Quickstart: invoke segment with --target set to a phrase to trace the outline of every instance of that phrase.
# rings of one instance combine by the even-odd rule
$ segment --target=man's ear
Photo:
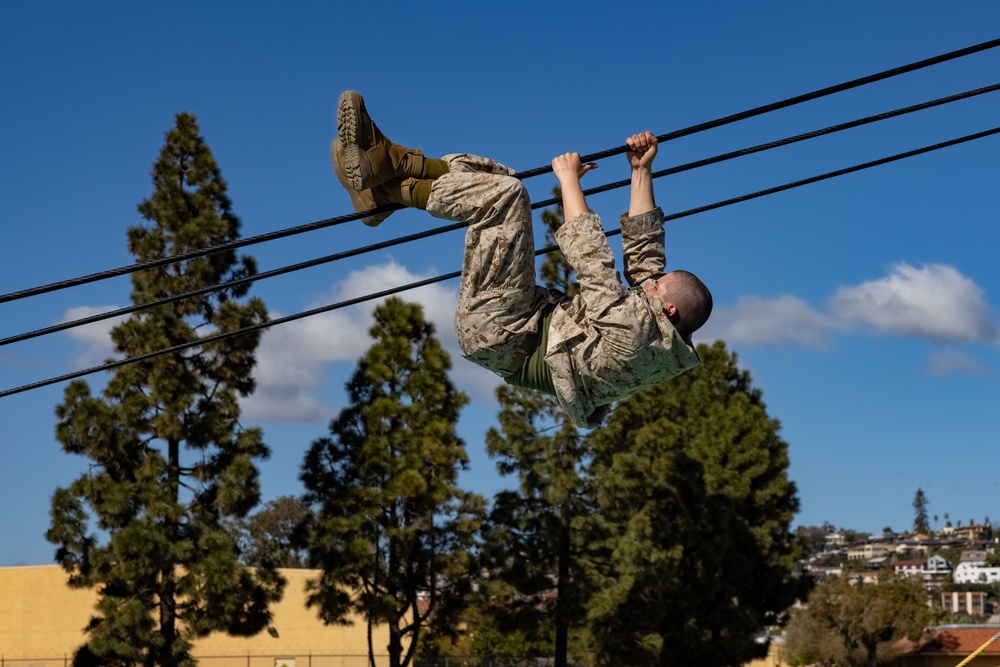
[[[663,309],[669,320],[670,319],[676,316],[678,311],[676,306],[672,303],[668,302],[663,302]]]

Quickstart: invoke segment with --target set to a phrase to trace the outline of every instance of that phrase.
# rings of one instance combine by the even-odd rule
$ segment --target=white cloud
[[[769,298],[745,296],[732,308],[717,307],[707,326],[695,336],[701,341],[722,338],[729,343],[756,346],[792,344],[822,350],[833,347],[833,334],[851,328],[926,339],[935,343],[995,340],[998,333],[980,287],[950,266],[934,264],[917,268],[901,262],[884,278],[838,289],[829,302],[829,313],[816,309],[793,294]],[[347,381],[356,361],[371,344],[372,312],[382,298],[273,327],[266,332],[258,349],[257,392],[242,401],[247,422],[274,421],[325,422],[335,416],[338,408],[323,396],[333,384],[338,391]],[[425,317],[435,324],[437,337],[453,359],[451,375],[456,387],[476,401],[492,402],[499,378],[461,358],[452,324],[458,289],[444,282],[401,293],[399,297],[422,304]],[[352,272],[309,306],[315,308],[415,282],[431,275],[417,275],[393,261]],[[97,365],[113,353],[108,332],[122,317],[69,330],[69,335],[85,347],[74,363],[83,366]],[[929,357],[930,372],[981,374],[989,372],[981,363],[955,349],[939,350]],[[67,311],[65,320],[77,319],[115,308],[82,306]],[[330,379],[334,364],[341,364],[336,379]]]
[[[965,277],[954,267],[938,264],[927,265],[917,268],[904,263],[893,266],[891,273],[882,279],[866,282],[854,287],[840,287],[830,301],[830,309],[845,322],[883,333],[928,339],[935,342],[963,342],[986,341],[994,339],[998,334],[981,289],[970,279]]]
[[[114,352],[110,334],[111,329],[124,320],[127,316],[120,316],[68,329],[65,334],[82,345],[82,350],[72,361],[73,366],[80,367],[90,367],[103,364],[107,359],[114,356]],[[102,313],[118,310],[120,306],[108,305],[110,306],[79,306],[67,310],[59,324],[87,318]]]
[[[833,345],[828,333],[837,326],[833,319],[813,309],[805,301],[790,295],[785,295],[772,299],[750,296],[741,298],[736,306],[731,308],[715,308],[709,321],[704,328],[694,336],[699,339],[722,339],[730,343],[754,346],[793,344],[814,348],[828,348]]]
[[[372,343],[368,330],[372,324],[372,311],[383,299],[378,299],[279,325],[265,331],[257,352],[257,392],[241,401],[246,423],[263,421],[326,422],[335,416],[338,408],[321,396],[330,383],[330,370],[335,363],[350,363],[336,379],[337,390],[346,383],[356,361]],[[425,317],[435,325],[436,335],[452,358],[451,377],[457,388],[476,400],[493,400],[494,390],[500,381],[495,375],[463,359],[453,329],[454,310],[457,299],[457,287],[437,283],[398,294],[401,298],[422,304]],[[316,308],[419,281],[433,274],[417,275],[393,261],[352,272],[306,308]],[[81,345],[82,350],[71,363],[78,367],[97,366],[113,355],[109,331],[126,317],[122,316],[67,330],[66,334]],[[115,306],[79,306],[66,311],[62,322],[77,320],[119,308]],[[271,312],[272,320],[281,317],[281,313]]]
[[[450,287],[443,283],[437,283],[398,294],[401,298],[419,303],[423,306],[424,316],[435,325],[435,334],[452,358],[452,380],[460,390],[465,391],[474,400],[485,398],[492,400],[495,388],[501,382],[496,375],[464,359],[458,345],[454,329],[454,313],[457,302],[457,282],[452,282]],[[336,294],[326,303],[357,297],[428,278],[430,274],[416,275],[398,263],[391,261],[385,264],[367,267],[363,270],[352,272],[339,287]],[[351,357],[352,361],[358,358],[371,343],[366,331],[372,324],[372,313],[376,305],[385,299],[368,302],[361,311],[365,333],[361,349]]]
[[[299,320],[272,328],[264,335],[258,352],[257,391],[242,402],[247,421],[278,421],[325,422],[335,416],[337,408],[319,398],[319,392],[329,381],[328,375],[331,364],[350,361],[350,366],[338,380],[340,387],[348,380],[354,363],[372,343],[368,330],[372,324],[372,311],[383,298]],[[400,298],[423,305],[425,318],[434,323],[437,337],[451,356],[453,365],[451,376],[455,386],[475,399],[490,396],[498,381],[494,375],[462,359],[454,332],[453,319],[458,290],[438,283],[398,294]],[[401,265],[391,261],[353,272],[321,298],[312,303],[312,308],[339,302],[417,281],[430,276],[414,274]]]
[[[786,295],[768,299],[754,296],[741,297],[737,305],[731,308],[717,307],[706,327],[695,336],[700,340],[720,338],[732,343],[754,346],[793,344],[814,348],[830,348],[833,344],[832,334],[852,329],[922,339],[936,344],[998,341],[998,330],[982,290],[952,266],[933,264],[917,268],[904,263],[893,266],[888,276],[854,286],[840,287],[829,301],[827,313],[814,308],[798,297]],[[969,358],[961,359],[954,352],[937,354],[931,361],[935,372],[949,371],[976,372],[977,362]]]
[[[986,377],[992,376],[992,371],[989,366],[965,353],[952,348],[947,348],[933,351],[928,358],[930,372],[937,375],[963,374]]]

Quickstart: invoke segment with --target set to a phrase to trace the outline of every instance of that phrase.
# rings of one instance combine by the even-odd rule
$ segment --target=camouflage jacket
[[[696,366],[700,361],[694,348],[683,340],[663,311],[660,301],[639,290],[630,290],[623,285],[614,265],[614,258],[598,216],[592,213],[585,213],[567,222],[555,234],[557,243],[574,270],[581,289],[579,295],[556,306],[550,322],[545,360],[551,370],[558,400],[580,427],[592,428],[600,425],[609,412],[612,403],[642,388],[666,381]],[[661,276],[665,265],[663,219],[662,209],[657,208],[650,212],[632,217],[622,215],[621,222],[625,277],[630,285],[637,286]]]

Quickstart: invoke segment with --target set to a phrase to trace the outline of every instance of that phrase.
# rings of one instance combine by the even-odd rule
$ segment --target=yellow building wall
[[[782,659],[781,652],[781,646],[773,641],[769,648],[769,653],[765,658],[757,659],[743,665],[743,667],[789,667],[787,663]]]
[[[362,618],[356,617],[352,626],[324,625],[313,610],[305,607],[305,581],[319,573],[312,570],[280,570],[287,583],[282,601],[272,607],[273,618],[269,629],[252,638],[239,638],[217,633],[196,641],[193,652],[203,667],[364,667],[368,652],[367,627]],[[66,574],[59,565],[0,568],[0,659],[3,667],[61,667],[85,641],[83,629],[93,615],[97,597],[94,591],[68,588]],[[376,654],[385,654],[387,641],[386,628],[375,628],[372,641]]]

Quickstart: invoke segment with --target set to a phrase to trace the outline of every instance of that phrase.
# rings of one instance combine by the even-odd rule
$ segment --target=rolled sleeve
[[[635,216],[622,215],[620,219],[621,227],[625,278],[631,286],[637,286],[650,279],[655,279],[662,275],[665,267],[665,249],[664,216],[661,208],[657,207],[651,211]]]
[[[567,260],[573,268],[580,287],[580,295],[583,299],[590,319],[597,320],[623,300],[628,292],[622,283],[614,266],[614,258],[598,216],[589,212],[573,218],[556,231],[555,238]]]

